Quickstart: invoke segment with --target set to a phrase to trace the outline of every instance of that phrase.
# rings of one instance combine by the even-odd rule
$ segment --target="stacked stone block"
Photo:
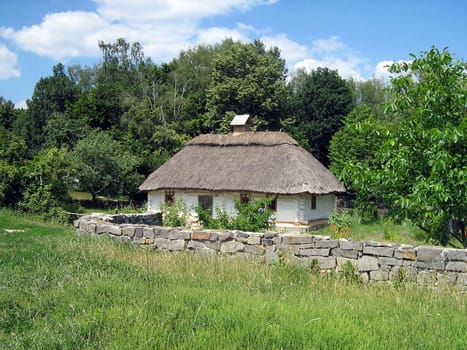
[[[326,236],[292,233],[279,234],[275,232],[256,233],[231,230],[193,230],[156,226],[161,220],[160,215],[133,215],[126,219],[124,215],[92,215],[82,217],[74,223],[78,233],[90,235],[105,235],[115,239],[145,245],[161,251],[176,252],[184,251],[208,256],[223,255],[232,255],[259,258],[268,263],[276,261],[282,256],[298,265],[306,267],[317,265],[321,270],[340,271],[345,264],[351,263],[364,281],[394,281],[401,278],[423,285],[436,285],[445,287],[458,286],[462,291],[467,291],[467,250],[428,246],[416,246],[401,244],[387,244],[373,241],[333,240]]]

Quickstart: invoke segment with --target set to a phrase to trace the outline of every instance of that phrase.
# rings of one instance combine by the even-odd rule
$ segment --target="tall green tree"
[[[0,127],[4,127],[6,129],[10,129],[12,128],[17,117],[17,116],[13,102],[6,100],[1,96],[0,97]]]
[[[467,139],[467,66],[465,62],[454,57],[447,49],[440,51],[434,47],[429,51],[421,53],[419,57],[412,55],[413,61],[409,63],[394,63],[389,70],[396,76],[391,81],[391,93],[387,108],[394,118],[395,122],[393,126],[384,130],[385,141],[375,155],[374,167],[370,167],[364,162],[349,164],[349,169],[362,194],[371,194],[380,198],[392,217],[399,219],[407,218],[426,231],[432,240],[446,245],[453,236],[466,248],[467,238],[465,229],[467,209]]]
[[[313,155],[325,165],[329,165],[328,151],[329,143],[332,137],[343,125],[344,117],[352,110],[355,105],[355,99],[350,85],[338,75],[337,71],[326,68],[318,68],[309,73],[303,70],[298,70],[289,84],[290,104],[290,110],[295,119],[295,126],[297,127],[290,132],[300,141],[302,141],[304,147],[311,151]],[[294,130],[300,134],[296,136]]]
[[[33,159],[27,162],[24,168],[23,179],[24,183],[22,197],[17,206],[21,209],[31,214],[42,216],[44,219],[65,222],[68,220],[65,210],[73,210],[74,206],[68,191],[70,186],[71,178],[71,168],[69,163],[67,150],[63,149],[52,148],[50,149],[44,149],[38,152]]]
[[[253,116],[257,125],[261,129],[278,130],[280,126],[280,119],[284,116],[286,97],[286,88],[285,81],[286,75],[285,62],[280,56],[280,51],[276,48],[267,50],[261,41],[245,44],[226,39],[221,45],[218,52],[213,58],[212,65],[211,82],[207,92],[207,99],[208,117],[205,125],[212,131],[228,131],[228,127],[233,115],[247,113]]]
[[[380,117],[384,117],[384,103],[388,100],[389,96],[388,89],[388,83],[380,79],[374,77],[364,81],[349,81],[350,84],[353,85],[357,105],[364,105],[368,107],[375,116]]]
[[[354,195],[353,204],[354,208],[358,210],[359,215],[362,222],[370,222],[377,219],[377,207],[381,201],[377,192],[372,191],[367,185],[362,168],[372,171],[380,165],[376,158],[376,154],[381,148],[388,136],[387,130],[394,127],[394,123],[384,118],[375,116],[372,110],[368,105],[363,103],[358,105],[345,117],[343,128],[336,132],[332,137],[329,148],[330,169],[339,179],[349,192]]]
[[[22,138],[12,131],[8,130],[2,126],[0,126],[0,206],[15,207],[22,197],[23,185],[23,178],[24,166],[26,162],[27,150],[26,142]]]
[[[29,121],[27,122],[28,134],[28,143],[31,149],[36,151],[40,149],[46,139],[45,125],[54,112],[64,113],[68,105],[73,103],[77,100],[79,91],[77,87],[71,79],[65,74],[64,65],[60,63],[53,67],[53,75],[45,78],[41,78],[36,85],[31,99],[27,100]]]
[[[96,200],[98,195],[115,196],[126,194],[134,194],[144,178],[136,172],[139,159],[133,156],[125,147],[121,142],[114,140],[109,132],[102,132],[96,131],[91,133],[85,138],[78,142],[71,155],[71,159],[73,163],[74,173],[80,188],[91,193],[93,200]]]

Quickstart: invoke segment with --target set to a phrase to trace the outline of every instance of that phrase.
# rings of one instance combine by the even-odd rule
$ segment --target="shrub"
[[[271,197],[267,197],[259,200],[251,200],[245,204],[241,204],[239,200],[235,200],[235,209],[237,213],[232,219],[232,229],[257,232],[267,230],[273,226],[271,219],[272,212],[268,206],[271,201]]]
[[[348,237],[350,234],[350,228],[352,221],[351,212],[347,210],[340,211],[335,208],[332,212],[328,219],[329,223],[331,229],[336,232],[339,236],[344,237]]]
[[[225,209],[216,208],[216,215],[214,218],[209,211],[205,210],[198,206],[196,209],[200,220],[205,228],[216,229],[220,228],[237,230],[258,232],[266,230],[272,227],[275,223],[271,219],[272,212],[268,206],[272,199],[270,196],[259,200],[251,200],[246,204],[240,204],[239,200],[235,200],[235,213],[231,218]]]
[[[188,211],[185,203],[182,199],[178,199],[172,203],[166,204],[161,204],[160,208],[163,216],[163,222],[164,226],[176,227],[185,226],[187,225]]]

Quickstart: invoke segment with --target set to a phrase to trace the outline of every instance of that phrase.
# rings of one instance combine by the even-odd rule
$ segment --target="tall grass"
[[[27,349],[335,349],[465,349],[467,329],[466,296],[456,291],[424,289],[408,286],[396,289],[389,285],[358,285],[286,265],[270,265],[228,257],[211,259],[185,254],[165,254],[100,238],[79,237],[70,229],[45,224],[0,210],[0,348]],[[6,233],[5,228],[26,231]]]

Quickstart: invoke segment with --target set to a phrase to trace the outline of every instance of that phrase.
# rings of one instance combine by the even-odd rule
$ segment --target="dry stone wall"
[[[78,233],[90,235],[105,235],[115,239],[149,246],[160,251],[181,252],[183,251],[212,256],[221,254],[226,255],[252,256],[263,260],[268,263],[278,260],[281,256],[301,266],[308,267],[315,265],[322,270],[339,271],[348,263],[352,264],[364,281],[393,281],[403,275],[405,280],[415,282],[420,285],[453,286],[467,292],[467,250],[428,246],[417,246],[401,244],[389,244],[370,241],[355,241],[343,239],[333,240],[326,236],[292,233],[281,234],[274,232],[259,233],[223,230],[189,230],[182,228],[162,227],[160,214],[128,215],[96,215],[84,216],[74,222]]]

